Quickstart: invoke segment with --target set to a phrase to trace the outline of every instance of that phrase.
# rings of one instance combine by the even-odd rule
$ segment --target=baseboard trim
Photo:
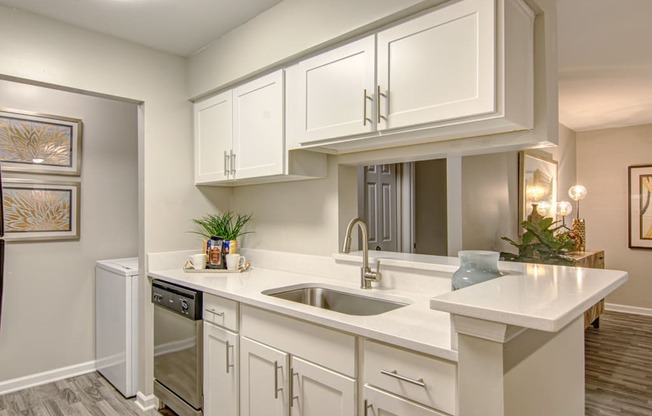
[[[641,315],[648,316],[652,316],[652,309],[640,307],[636,307],[625,305],[606,303],[604,308],[609,311],[620,312]]]
[[[0,395],[9,393],[45,384],[56,381],[89,373],[96,371],[96,363],[95,360],[83,363],[39,373],[21,377],[0,382]]]
[[[138,391],[136,395],[135,403],[141,410],[145,411],[152,410],[156,410],[158,406],[158,401],[156,396],[152,394],[148,396],[144,395],[142,392]]]

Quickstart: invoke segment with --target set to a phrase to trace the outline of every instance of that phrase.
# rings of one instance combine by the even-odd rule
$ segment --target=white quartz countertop
[[[349,333],[384,342],[453,361],[457,361],[457,351],[451,350],[451,335],[450,314],[430,309],[430,299],[437,293],[430,293],[426,290],[420,293],[394,289],[382,289],[360,290],[357,281],[346,281],[264,268],[253,267],[242,273],[187,273],[180,268],[149,271],[148,276],[189,287],[263,309]],[[287,286],[313,283],[345,289],[346,292],[376,297],[407,300],[410,305],[374,316],[353,316],[293,302],[260,293],[267,290]]]
[[[627,281],[627,273],[622,271],[555,266],[533,265],[523,265],[523,272],[511,272],[504,276],[456,291],[435,296],[430,302],[432,309],[475,318],[528,328],[551,332],[558,331],[580,316],[588,309]]]

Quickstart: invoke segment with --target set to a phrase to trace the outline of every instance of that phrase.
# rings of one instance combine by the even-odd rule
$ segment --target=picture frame
[[[628,220],[629,228],[628,237],[629,248],[636,249],[652,249],[652,165],[634,165],[628,167],[628,193],[629,197],[628,206]]]
[[[546,154],[530,151],[521,151],[519,154],[519,192],[518,229],[522,230],[521,223],[526,220],[534,208],[534,203],[542,211],[542,204],[548,204],[547,209],[539,213],[544,217],[551,217],[556,218],[557,190],[558,184],[558,163]]]
[[[80,176],[81,172],[82,136],[82,121],[78,119],[25,111],[0,108],[0,159],[3,171],[42,174]]]
[[[49,180],[40,180],[7,178],[3,180],[2,207],[5,236],[6,241],[42,241],[65,240],[80,240],[80,183]]]

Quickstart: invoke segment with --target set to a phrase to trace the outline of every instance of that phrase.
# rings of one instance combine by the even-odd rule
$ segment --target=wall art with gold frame
[[[76,240],[80,239],[80,183],[48,180],[16,179],[6,178],[3,182],[3,213],[5,236],[6,241],[29,241]]]
[[[519,154],[519,230],[521,229],[520,224],[525,221],[536,207],[539,213],[543,217],[551,217],[555,218],[555,212],[557,200],[558,172],[558,164],[551,157],[537,152],[527,151],[521,151]]]
[[[629,248],[635,248],[652,249],[652,165],[637,165],[628,167],[629,212]]]
[[[3,171],[79,176],[81,172],[82,121],[77,119],[17,110],[0,108],[0,159]]]

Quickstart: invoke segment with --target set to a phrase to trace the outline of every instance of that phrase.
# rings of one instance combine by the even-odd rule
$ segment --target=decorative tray
[[[183,267],[184,272],[189,273],[240,273],[246,271],[252,266],[248,260],[244,265],[244,266],[236,270],[218,269],[195,269],[190,266],[189,262],[186,262]]]

